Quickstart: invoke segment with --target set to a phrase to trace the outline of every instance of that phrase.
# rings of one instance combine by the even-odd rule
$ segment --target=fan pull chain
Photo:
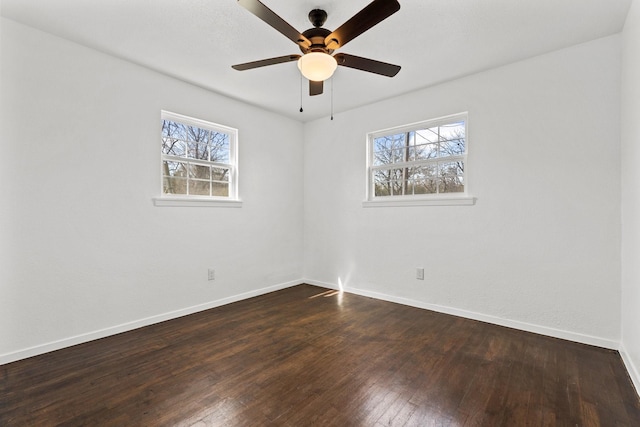
[[[334,89],[333,91],[334,81],[334,77],[331,77],[331,118],[332,122],[334,120],[333,113],[333,95]]]
[[[301,114],[303,111],[303,105],[302,107],[303,99],[303,78],[301,73],[300,76],[300,108],[299,110]]]

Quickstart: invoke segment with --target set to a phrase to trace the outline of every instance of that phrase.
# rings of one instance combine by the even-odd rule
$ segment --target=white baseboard
[[[305,283],[326,288],[344,291],[363,296],[471,319],[563,339],[606,348],[619,350],[637,390],[640,390],[640,377],[636,368],[618,342],[601,338],[497,317],[419,301],[351,287],[345,287],[341,290],[338,285],[309,279],[305,279],[278,284],[267,287],[182,309],[91,332],[0,355],[0,365],[5,364],[68,347],[165,321],[246,299]]]
[[[623,343],[620,344],[619,352],[631,379],[635,387],[637,393],[640,395],[640,372],[633,362],[626,349]]]
[[[231,303],[261,295],[301,284],[303,282],[298,280],[279,284],[255,290],[244,293],[166,313],[145,318],[103,329],[74,336],[51,342],[4,354],[0,354],[0,365],[9,363],[68,347],[143,327],[168,320],[174,319]]]
[[[615,350],[618,350],[620,344],[616,341],[598,337],[562,330],[547,327],[498,317],[464,310],[450,307],[427,303],[411,299],[345,286],[342,290],[350,293],[419,308],[498,325],[557,338]],[[305,279],[304,283],[333,289],[340,290],[338,285],[309,279]]]

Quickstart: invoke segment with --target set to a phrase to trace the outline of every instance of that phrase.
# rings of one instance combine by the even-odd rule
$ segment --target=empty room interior
[[[0,44],[0,425],[267,425],[458,426],[475,425],[640,426],[640,0],[449,1],[445,0],[223,0],[197,1],[1,0]],[[310,73],[316,59],[329,62],[327,75],[312,78]]]

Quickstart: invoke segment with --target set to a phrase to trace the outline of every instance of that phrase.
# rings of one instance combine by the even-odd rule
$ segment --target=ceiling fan
[[[313,9],[308,16],[314,27],[300,33],[298,31],[258,0],[238,0],[239,4],[281,33],[298,45],[302,53],[282,56],[235,65],[231,68],[242,71],[270,65],[294,61],[298,61],[298,66],[301,72],[309,81],[309,92],[310,96],[322,94],[323,90],[323,81],[331,77],[338,65],[391,77],[395,76],[400,70],[400,66],[343,53],[332,55],[334,51],[342,47],[350,41],[390,16],[400,9],[400,5],[397,0],[374,0],[333,32],[322,27],[327,19],[327,13],[320,9]]]

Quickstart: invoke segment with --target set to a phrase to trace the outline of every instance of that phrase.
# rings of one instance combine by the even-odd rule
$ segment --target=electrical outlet
[[[424,268],[417,268],[416,271],[416,279],[420,280],[424,280]]]
[[[208,281],[215,280],[215,270],[213,269],[208,269]]]

